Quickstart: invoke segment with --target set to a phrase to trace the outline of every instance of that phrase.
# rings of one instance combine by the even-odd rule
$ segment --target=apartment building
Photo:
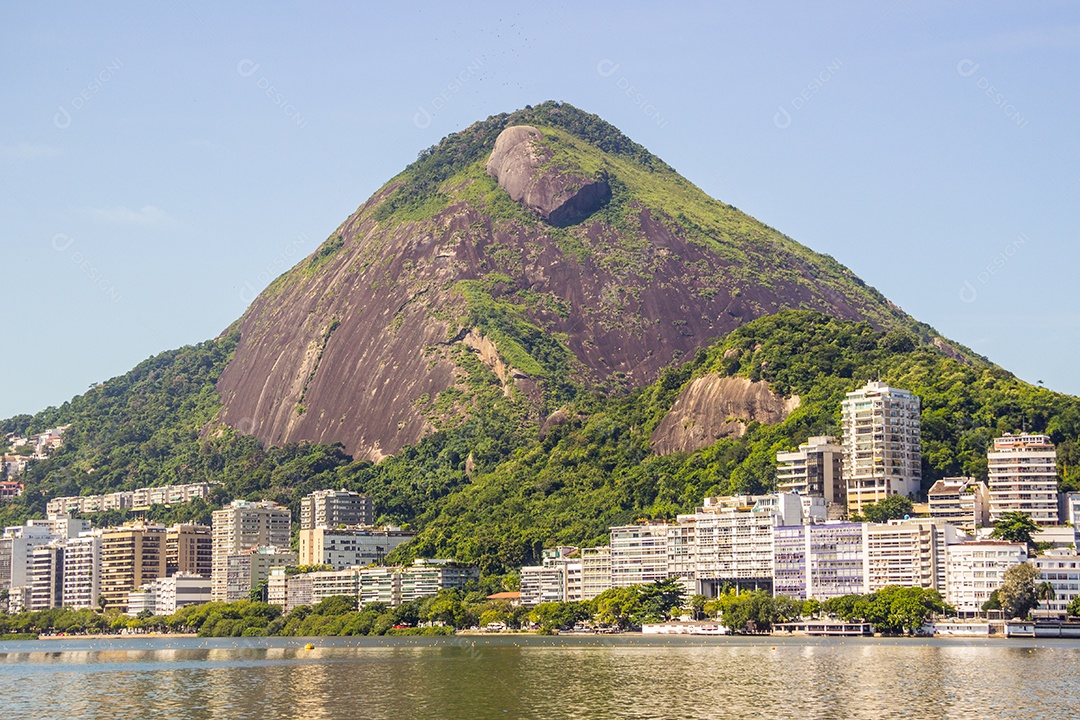
[[[863,593],[866,582],[866,568],[864,548],[864,523],[831,522],[823,524],[785,526],[774,528],[774,593],[802,600],[813,599],[821,601],[845,595]]]
[[[966,530],[971,530],[988,525],[990,517],[990,495],[987,485],[969,477],[947,477],[935,482],[928,492],[928,504],[931,517],[943,520]]]
[[[1036,586],[1046,581],[1053,589],[1053,598],[1041,601],[1032,614],[1035,618],[1066,618],[1068,614],[1067,609],[1069,605],[1080,593],[1080,558],[1075,554],[1051,554],[1037,556],[1028,560],[1040,571],[1040,576],[1036,581]]]
[[[804,520],[802,501],[799,495],[784,493],[758,496],[743,495],[726,497],[708,498],[693,516],[678,516],[679,524],[692,522],[694,526],[696,592],[715,598],[724,587],[772,590],[773,574],[773,532],[775,527],[801,524]]]
[[[63,598],[64,558],[64,544],[58,540],[48,545],[36,547],[31,552],[28,571],[29,600],[27,610],[38,611],[62,606]]]
[[[776,457],[777,463],[776,479],[778,492],[823,497],[829,505],[846,506],[846,484],[843,478],[843,448],[835,437],[829,436],[812,436],[794,452],[778,452]]]
[[[580,551],[582,567],[582,600],[590,600],[612,587],[611,574],[611,546],[598,546],[590,548],[582,548]]]
[[[1058,525],[1057,455],[1055,448],[1047,435],[1007,434],[994,440],[992,448],[988,452],[988,482],[990,497],[990,521],[994,522],[1007,512],[1019,512],[1029,515],[1035,522],[1045,525]]]
[[[521,603],[526,606],[532,606],[548,602],[567,602],[567,577],[564,565],[546,564],[538,566],[526,566],[521,568],[520,583]]]
[[[105,609],[127,610],[128,593],[166,574],[165,555],[165,527],[160,525],[134,523],[103,530],[100,555],[101,559],[100,593],[105,599]]]
[[[416,559],[412,565],[401,570],[400,590],[402,604],[416,599],[437,594],[440,590],[449,589],[464,590],[469,582],[479,580],[479,569],[475,566],[465,565],[454,560],[442,559]]]
[[[236,557],[257,547],[272,546],[276,548],[289,548],[291,536],[291,513],[289,509],[268,501],[255,502],[235,501],[228,506],[212,514],[212,559],[211,582],[213,601],[225,601],[229,595],[228,578],[230,557]]]
[[[916,518],[908,520],[896,520],[883,524],[866,523],[864,527],[864,548],[866,568],[865,592],[875,592],[889,585],[935,589],[944,596],[947,588],[947,547],[968,538],[957,528],[941,520]]]
[[[100,589],[102,530],[94,530],[67,541],[64,558],[63,606],[76,610],[91,608],[97,608]]]
[[[48,545],[59,539],[46,527],[31,525],[6,527],[0,541],[0,590],[14,591],[14,589],[28,587],[28,576],[29,560],[34,548]]]
[[[210,602],[211,590],[209,577],[183,571],[179,571],[171,576],[157,579],[153,584],[154,600],[154,614],[160,616],[167,616],[186,606],[206,603]]]
[[[848,393],[841,407],[843,438],[843,478],[846,485],[848,512],[852,514],[861,513],[864,505],[878,502],[893,494],[914,498],[920,489],[921,477],[920,416],[920,399],[909,391],[890,387],[882,382],[871,382],[862,388]]]
[[[271,545],[254,547],[226,557],[225,595],[224,600],[230,602],[249,599],[252,589],[269,578],[270,570],[277,566],[296,566],[296,554],[286,549]],[[214,584],[212,577],[211,588],[213,597]]]
[[[300,530],[320,528],[336,528],[342,526],[371,526],[374,521],[374,506],[370,497],[342,489],[343,490],[319,490],[302,498],[300,506]]]
[[[329,528],[328,527],[302,528],[299,532],[299,545],[298,562],[302,565],[329,565],[335,569],[344,569],[355,566],[381,562],[389,552],[400,545],[410,541],[415,537],[414,533],[396,528],[371,528],[367,527]]]
[[[978,614],[993,592],[1001,587],[1005,570],[1027,561],[1027,549],[1026,544],[984,540],[952,544],[947,548],[947,577],[945,597],[946,602],[955,607],[959,615],[973,615]]]
[[[663,580],[669,577],[667,555],[667,525],[663,522],[614,527],[610,528],[610,587],[625,587]]]
[[[208,580],[211,578],[213,565],[213,539],[211,526],[196,524],[176,524],[166,529],[166,574],[170,576],[180,573],[202,576]]]

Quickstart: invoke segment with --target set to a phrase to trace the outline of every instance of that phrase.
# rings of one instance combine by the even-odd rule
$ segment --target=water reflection
[[[88,718],[136,716],[142,718],[301,718],[319,720],[343,718],[633,718],[798,717],[802,718],[999,717],[1066,717],[1074,713],[1073,700],[1080,692],[1080,645],[1068,641],[1025,645],[1004,641],[980,642],[778,639],[504,638],[317,640],[315,650],[304,650],[302,641],[266,640],[264,644],[196,641],[132,645],[86,644],[59,650],[11,643],[0,655],[0,701],[8,718]]]

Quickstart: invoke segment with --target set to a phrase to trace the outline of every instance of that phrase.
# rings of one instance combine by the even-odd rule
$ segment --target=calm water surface
[[[305,639],[203,640],[199,639],[87,640],[0,643],[0,713],[4,719],[150,718],[306,718],[439,718],[450,720],[481,718],[802,718],[1065,718],[1080,715],[1080,643],[1069,641],[1006,641],[767,638],[624,638],[463,637],[451,638],[317,638],[315,650],[304,650]]]

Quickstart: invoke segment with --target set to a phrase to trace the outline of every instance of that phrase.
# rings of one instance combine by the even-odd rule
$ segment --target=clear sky
[[[268,3],[143,0],[129,3],[6,3],[0,13],[3,111],[0,115],[0,273],[6,329],[0,341],[0,418],[58,403],[158,352],[215,336],[241,315],[256,290],[314,248],[373,191],[441,137],[493,114],[554,98],[605,117],[713,196],[742,209],[815,250],[832,255],[912,315],[1030,381],[1080,394],[1076,363],[1080,318],[1075,300],[1080,198],[1080,6],[1070,3],[896,1],[831,3],[492,2],[488,3]]]

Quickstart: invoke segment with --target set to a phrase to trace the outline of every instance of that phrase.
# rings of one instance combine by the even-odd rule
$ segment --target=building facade
[[[105,609],[127,610],[128,593],[165,575],[165,526],[149,524],[130,524],[124,526],[106,529],[102,531],[100,593],[105,599]]]
[[[300,529],[335,528],[342,526],[371,526],[374,521],[374,506],[370,497],[342,489],[317,491],[302,498],[300,506]]]
[[[166,529],[166,574],[170,576],[179,573],[202,576],[208,580],[211,578],[213,565],[213,543],[212,530],[210,526],[195,524],[176,524]]]
[[[598,546],[590,548],[582,548],[580,551],[582,567],[582,600],[590,600],[612,587],[611,576],[611,546]]]
[[[167,616],[186,606],[208,603],[211,595],[210,578],[201,575],[180,571],[170,576],[156,580],[153,585],[155,600],[154,614],[160,616]]]
[[[776,457],[777,463],[776,479],[778,492],[823,497],[829,505],[846,506],[846,484],[843,478],[843,448],[835,438],[830,436],[815,436],[810,438],[794,452],[778,452]]]
[[[851,514],[861,513],[864,505],[879,502],[894,493],[914,498],[920,489],[921,478],[920,415],[920,399],[909,391],[890,387],[881,382],[870,382],[864,387],[849,393],[842,403],[843,453],[843,476],[846,487],[848,510]]]
[[[296,566],[296,554],[285,549],[274,546],[259,546],[226,557],[225,602],[233,602],[249,599],[252,590],[264,581],[268,581],[271,569],[280,566]],[[213,596],[213,581],[211,587]]]
[[[1055,618],[1062,619],[1066,617],[1069,604],[1080,594],[1080,557],[1074,554],[1039,555],[1029,560],[1040,572],[1040,576],[1036,581],[1037,586],[1045,581],[1053,590],[1053,598],[1040,601],[1039,605],[1031,614],[1037,618]]]
[[[1027,561],[1027,548],[1025,544],[993,541],[973,541],[948,545],[947,564],[946,602],[954,607],[960,615],[973,615],[981,613],[983,604],[989,600],[992,593],[1001,587],[1005,570]]]
[[[100,591],[101,557],[102,534],[100,530],[86,533],[67,541],[64,560],[63,606],[76,610],[91,608],[97,608]]]
[[[824,601],[834,597],[864,593],[866,585],[865,527],[863,523],[832,522],[823,524],[776,527],[774,531],[774,593],[802,600],[813,599]]]
[[[291,536],[291,513],[288,509],[268,501],[257,502],[236,501],[212,514],[212,563],[211,578],[212,598],[216,601],[225,601],[229,595],[228,584],[229,558],[261,546],[289,548]]]
[[[415,538],[414,533],[394,528],[366,528],[362,527],[338,528],[317,527],[313,528],[302,528],[299,532],[299,545],[298,562],[302,565],[329,565],[335,569],[344,569],[355,566],[381,562],[391,550]]]
[[[625,587],[659,581],[669,577],[667,555],[667,525],[663,523],[648,523],[625,526],[611,527],[610,532],[610,579],[611,587]]]
[[[28,610],[39,611],[62,606],[63,598],[64,558],[65,545],[59,540],[47,545],[34,548],[31,554],[28,583],[30,589]]]
[[[983,527],[990,523],[990,499],[988,486],[970,477],[949,477],[936,481],[928,492],[928,503],[931,517],[945,521],[967,530]]]
[[[1035,522],[1045,525],[1058,525],[1057,457],[1056,450],[1047,435],[1007,434],[994,440],[993,446],[988,452],[988,482],[990,497],[990,520],[995,523],[1005,512],[1019,512],[1029,515]]]

